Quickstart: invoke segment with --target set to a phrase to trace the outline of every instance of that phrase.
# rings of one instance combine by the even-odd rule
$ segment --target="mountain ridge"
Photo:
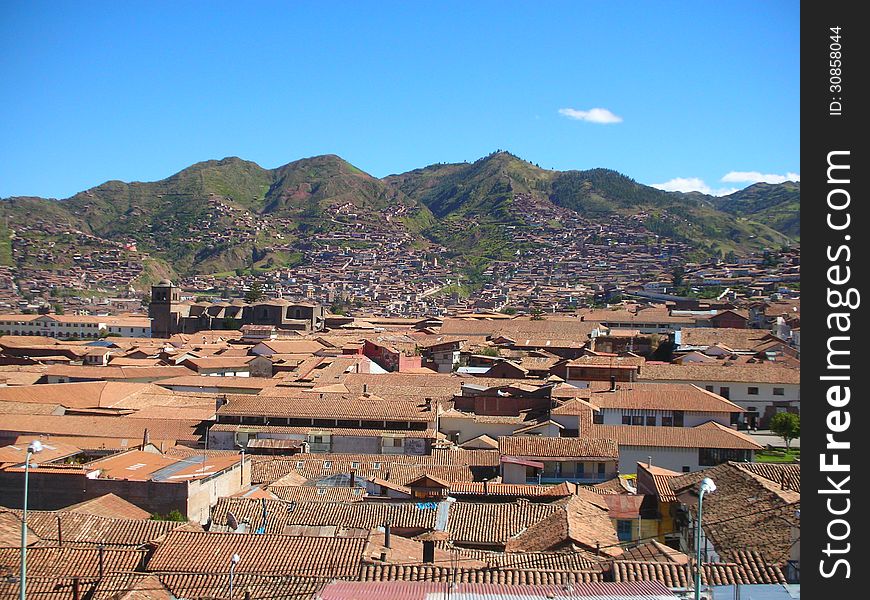
[[[386,230],[398,243],[424,248],[435,244],[446,248],[449,255],[481,264],[513,254],[508,228],[530,225],[529,205],[554,222],[566,213],[590,220],[639,217],[653,234],[691,242],[700,254],[746,253],[799,240],[799,184],[757,184],[723,198],[659,191],[608,168],[560,171],[543,169],[510,153],[500,150],[470,163],[439,163],[378,179],[335,154],[305,157],[270,170],[236,156],[201,161],[160,180],[149,182],[112,180],[60,200],[23,196],[0,199],[0,210],[11,230],[32,225],[36,214],[111,242],[132,242],[180,274],[210,273],[241,268],[276,268],[298,264],[300,251],[315,238],[347,231]]]

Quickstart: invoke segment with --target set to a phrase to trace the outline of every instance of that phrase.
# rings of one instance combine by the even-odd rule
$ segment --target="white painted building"
[[[151,319],[146,317],[98,316],[64,315],[47,314],[43,315],[0,315],[0,334],[9,335],[41,336],[62,339],[76,338],[83,339],[96,339],[109,334],[125,337],[144,338],[151,338]]]

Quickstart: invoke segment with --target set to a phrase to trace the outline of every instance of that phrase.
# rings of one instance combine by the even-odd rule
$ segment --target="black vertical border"
[[[802,480],[800,585],[806,599],[862,598],[866,592],[861,585],[867,573],[864,563],[864,546],[868,507],[858,488],[867,482],[863,460],[869,451],[863,379],[865,329],[864,306],[832,308],[828,301],[828,289],[866,291],[870,248],[866,227],[869,221],[863,208],[868,173],[864,138],[869,134],[863,112],[869,108],[866,103],[866,53],[867,23],[858,16],[859,3],[833,2],[804,2],[801,11],[801,123],[802,232],[801,413]],[[850,442],[849,450],[827,450],[828,419],[831,411],[837,409],[828,403],[827,391],[834,382],[820,379],[827,375],[849,375],[851,381],[835,382],[851,388],[851,401],[839,410],[850,412],[850,429],[834,434],[837,440]],[[830,336],[849,336],[849,340],[836,342],[838,349],[848,349],[851,353],[837,362],[850,364],[848,370],[831,371],[828,367],[828,342]],[[835,161],[849,165],[848,184],[833,184],[828,182],[828,155],[834,151],[849,151],[848,155],[839,154]],[[846,189],[851,200],[847,209],[833,212],[828,206],[828,194],[834,189]],[[828,269],[835,264],[852,268],[850,282],[835,287],[828,281]],[[827,328],[830,313],[850,312],[851,330],[847,333]],[[832,27],[839,27],[841,90],[833,89],[837,55],[832,56]],[[821,472],[822,453],[830,464],[834,452],[840,463],[850,465],[849,473]],[[848,230],[834,231],[828,224],[828,215],[841,224],[847,211],[851,220]],[[850,248],[851,260],[847,263],[845,250],[836,261],[828,257],[844,244]],[[828,476],[850,493],[832,495]],[[840,517],[830,513],[829,498],[835,510],[841,510],[849,502],[849,511]],[[825,553],[829,543],[833,549],[850,551],[841,554]],[[848,531],[849,537],[840,541],[832,540],[828,528],[838,538]],[[834,570],[836,559],[847,560],[850,573],[842,563]],[[843,204],[844,195],[836,192],[835,203]],[[830,524],[834,519],[844,519],[850,525],[840,523]],[[843,486],[844,474],[852,478]],[[870,302],[870,295],[860,299]]]

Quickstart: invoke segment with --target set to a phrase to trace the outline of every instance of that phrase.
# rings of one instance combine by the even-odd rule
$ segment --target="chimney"
[[[367,394],[368,392],[368,385],[369,384],[365,383],[363,385],[363,394]]]
[[[384,547],[391,548],[391,528],[388,522],[387,524],[384,525]]]
[[[488,479],[484,477],[483,482],[484,495],[488,495]]]
[[[652,465],[651,460],[651,456],[648,456],[648,468],[651,468]]]
[[[617,387],[616,386],[616,376],[611,374],[610,379],[610,390],[611,392],[616,391]]]
[[[72,586],[73,600],[80,600],[81,596],[80,589],[80,581],[78,577],[73,578]]]
[[[351,469],[349,475],[349,487],[353,488],[355,485],[355,470]]]
[[[61,516],[56,514],[57,531],[58,539],[58,547],[62,547],[63,541],[62,535],[62,531]]]
[[[99,578],[101,581],[104,577],[104,546],[101,544],[98,549],[99,563]]]
[[[432,398],[428,398],[428,396],[425,400],[426,409],[427,411],[431,411],[432,409]]]
[[[144,430],[143,437],[143,448],[150,443],[150,434],[148,429],[147,428]]]
[[[423,543],[423,563],[427,563],[429,564],[434,563],[435,547],[435,542],[431,540],[424,540]]]

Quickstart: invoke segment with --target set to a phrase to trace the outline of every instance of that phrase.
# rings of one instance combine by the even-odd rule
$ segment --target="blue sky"
[[[333,152],[378,178],[438,162],[473,161],[497,149],[506,149],[547,169],[613,168],[647,185],[719,193],[741,188],[757,180],[799,179],[799,1],[754,1],[390,2],[270,2],[260,1],[44,2],[4,0],[0,10],[0,196],[29,195],[63,198],[111,179],[146,181],[161,179],[199,161],[236,155],[270,169],[304,157]]]

